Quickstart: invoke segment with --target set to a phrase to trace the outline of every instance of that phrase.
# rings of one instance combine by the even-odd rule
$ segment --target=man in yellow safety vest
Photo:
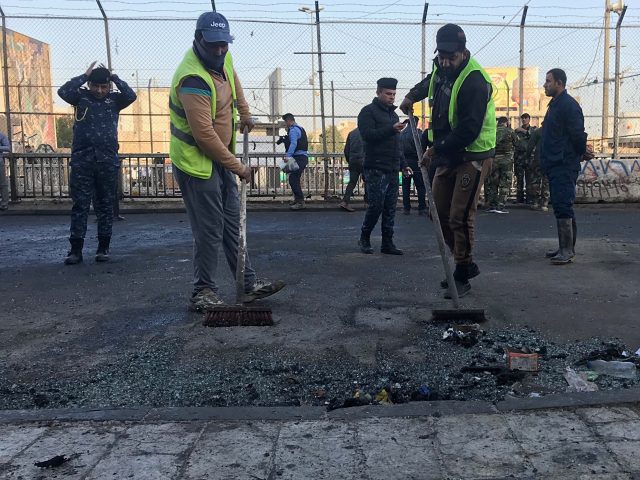
[[[227,19],[217,12],[208,12],[201,15],[197,22],[194,42],[177,68],[172,80],[169,100],[171,125],[170,156],[189,218],[194,239],[194,285],[189,304],[190,310],[199,311],[225,303],[218,295],[218,288],[215,280],[218,258],[218,251],[221,245],[232,273],[236,271],[239,224],[239,201],[236,175],[247,181],[251,181],[251,168],[236,157],[236,135],[239,114],[239,129],[253,129],[253,121],[228,49],[233,40]],[[245,273],[245,303],[272,295],[285,286],[281,281],[271,282],[258,280],[247,255]]]
[[[487,74],[466,48],[466,35],[458,25],[448,24],[438,30],[436,38],[437,55],[430,75],[411,90],[400,105],[400,109],[406,113],[412,109],[412,104],[428,97],[430,111],[428,137],[433,144],[424,154],[423,164],[436,169],[433,181],[433,195],[442,227],[445,241],[453,254],[456,265],[454,275],[459,295],[464,296],[470,289],[469,279],[479,275],[479,269],[472,257],[475,229],[475,217],[480,189],[491,166],[496,144],[496,123],[492,81]],[[440,286],[449,287],[444,280]]]

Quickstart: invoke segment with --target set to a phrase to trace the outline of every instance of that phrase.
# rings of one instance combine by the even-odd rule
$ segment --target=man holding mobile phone
[[[382,239],[381,252],[385,254],[400,255],[404,253],[393,244],[395,214],[399,188],[398,173],[401,169],[407,177],[414,173],[406,164],[400,148],[400,133],[405,127],[405,123],[400,122],[394,106],[397,82],[396,78],[382,78],[377,81],[376,96],[371,103],[363,108],[358,117],[358,127],[365,145],[364,173],[369,204],[362,227],[359,245],[361,252],[367,254],[373,254],[370,235],[382,215]]]

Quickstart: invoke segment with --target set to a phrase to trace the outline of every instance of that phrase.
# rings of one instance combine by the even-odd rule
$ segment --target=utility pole
[[[216,11],[215,0],[211,0],[212,9],[215,13]]]
[[[150,148],[152,155],[154,152],[153,126],[152,109],[151,92],[152,78],[149,78],[148,83],[147,89],[148,103],[149,125],[150,135]]]
[[[520,54],[519,77],[519,99],[518,104],[519,114],[520,118],[524,112],[524,77],[525,73],[524,60],[525,51],[524,44],[525,24],[528,7],[526,4],[524,7],[520,25]]]
[[[624,6],[619,16],[616,26],[616,41],[615,64],[615,78],[614,101],[614,119],[613,158],[619,158],[619,108],[620,86],[620,64],[621,42],[621,25],[628,6]]]
[[[314,26],[313,15],[317,11],[305,6],[303,6],[298,8],[299,11],[310,14],[311,27],[311,75],[309,79],[309,83],[312,88],[312,130],[315,135],[317,127],[316,121],[316,99],[315,76],[315,56],[316,52],[314,47],[315,43],[315,33],[313,27]],[[323,7],[316,7],[316,9],[323,10]]]
[[[608,147],[608,142],[609,132],[608,128],[609,114],[609,55],[610,33],[610,9],[609,0],[605,0],[604,27],[604,48],[603,71],[603,79],[602,122],[601,131],[603,151]]]

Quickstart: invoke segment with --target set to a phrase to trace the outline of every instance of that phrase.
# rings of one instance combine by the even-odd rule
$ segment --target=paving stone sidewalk
[[[274,420],[252,420],[196,419],[188,421],[174,421],[154,419],[133,422],[108,420],[96,421],[6,422],[0,426],[0,479],[194,479],[477,479],[563,479],[640,480],[640,404],[594,408],[551,409],[511,413],[484,413],[432,414],[413,416],[358,415],[355,409],[347,409],[313,419],[297,418]],[[33,464],[56,456],[65,455],[71,459],[59,467],[47,469],[37,467]],[[376,407],[372,412],[394,412]]]

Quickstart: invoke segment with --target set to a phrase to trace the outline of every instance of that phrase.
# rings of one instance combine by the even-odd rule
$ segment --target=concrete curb
[[[12,410],[0,411],[0,424],[15,424],[39,422],[81,422],[92,421],[99,422],[108,421],[150,423],[192,421],[297,421],[331,419],[353,420],[373,417],[378,418],[435,416],[448,416],[468,414],[490,414],[547,409],[563,409],[583,407],[596,407],[626,404],[640,404],[640,387],[621,390],[559,394],[536,398],[510,398],[495,404],[477,401],[452,401],[418,402],[388,406],[372,405],[333,410],[328,413],[324,407],[165,407],[161,408],[145,407],[125,409],[96,409],[90,408],[68,409]]]
[[[5,216],[40,215],[70,215],[71,202],[44,204],[30,204],[26,202],[18,205],[10,205],[9,209],[0,213],[0,217]],[[181,201],[177,200],[169,201],[141,202],[128,203],[123,201],[120,206],[121,215],[134,214],[165,213],[185,213],[186,211]],[[254,201],[249,200],[247,207],[249,212],[276,212],[291,211],[286,203]],[[303,212],[325,211],[330,210],[341,211],[338,200],[326,201],[306,202],[306,207]],[[597,208],[601,209],[614,208],[621,209],[640,208],[640,203],[584,203],[575,205],[576,208]],[[530,210],[528,206],[523,204],[510,204],[507,210]],[[364,213],[365,209],[363,203],[355,203],[351,205],[357,210],[352,214]],[[403,209],[399,201],[398,210]]]

